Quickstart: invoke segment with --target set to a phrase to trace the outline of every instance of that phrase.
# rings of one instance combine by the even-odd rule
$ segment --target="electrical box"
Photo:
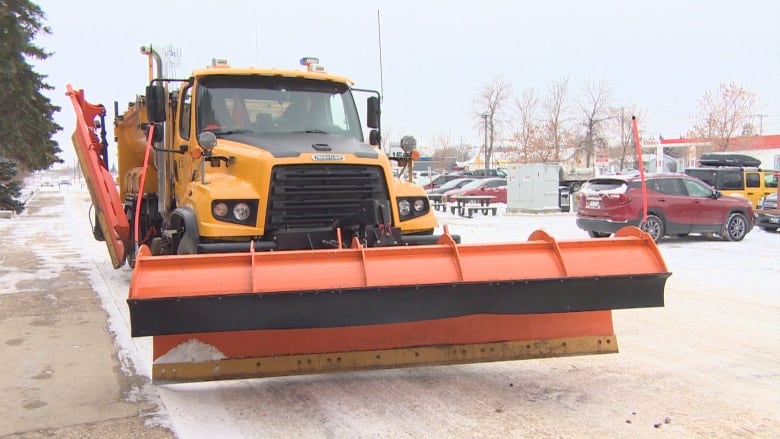
[[[559,204],[559,164],[525,164],[523,165],[510,165],[507,170],[507,213],[530,212],[535,213],[560,212],[561,208]]]

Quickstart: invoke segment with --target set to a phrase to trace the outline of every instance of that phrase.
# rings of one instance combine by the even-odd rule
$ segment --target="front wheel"
[[[645,232],[649,234],[656,243],[665,235],[664,229],[664,225],[663,221],[660,217],[651,214],[647,216],[646,221],[642,224],[641,229]]]
[[[593,231],[588,231],[588,235],[592,238],[605,238],[610,236],[611,235],[610,233],[606,233]]]
[[[135,243],[131,243],[126,249],[126,251],[125,260],[128,265],[130,268],[134,268],[136,259]]]
[[[740,213],[733,213],[728,218],[722,229],[721,234],[724,238],[730,241],[741,241],[747,233],[748,229],[748,225],[746,217]]]

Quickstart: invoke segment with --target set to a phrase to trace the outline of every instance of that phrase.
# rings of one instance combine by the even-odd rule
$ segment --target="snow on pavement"
[[[201,383],[150,385],[137,389],[129,397],[157,401],[165,408],[151,421],[174,430],[179,437],[421,437],[576,436],[570,422],[590,422],[582,437],[614,433],[615,419],[599,420],[577,408],[593,404],[620,384],[604,380],[609,376],[623,373],[620,365],[632,358],[618,355],[472,365],[434,367]],[[151,338],[130,338],[128,309],[125,301],[131,272],[129,268],[113,269],[104,243],[93,240],[90,229],[88,193],[64,190],[64,203],[28,218],[24,231],[13,228],[13,221],[0,221],[0,231],[12,240],[14,236],[32,237],[41,244],[34,252],[48,275],[72,268],[89,271],[91,281],[109,315],[109,324],[118,344],[123,367],[147,378],[151,376]],[[668,302],[674,303],[678,295],[710,294],[715,287],[745,291],[745,306],[776,317],[780,299],[778,249],[780,235],[753,230],[743,242],[735,243],[697,237],[667,240],[659,245],[672,274],[667,287]],[[543,229],[556,239],[589,239],[574,223],[573,213],[505,215],[500,211],[498,216],[476,216],[470,219],[439,212],[439,220],[466,243],[525,241],[534,230]],[[637,332],[655,330],[620,323],[641,315],[653,318],[670,309],[615,312],[616,330],[619,338],[624,324],[629,342],[646,335]],[[506,415],[529,410],[522,401],[545,404],[555,401],[550,412],[572,417],[569,422],[557,423],[555,415],[521,422]],[[585,393],[565,376],[575,379],[584,375],[600,383]],[[776,318],[759,318],[768,336],[779,332]],[[602,409],[609,416],[621,417],[627,408],[612,405]],[[16,273],[15,282],[41,275],[40,271]],[[769,354],[779,353],[777,340],[765,346]],[[690,433],[672,425],[665,432]],[[621,344],[621,350],[631,351],[632,347]],[[769,416],[770,428],[778,420]],[[622,417],[616,425],[625,429]],[[643,436],[635,431],[630,436]],[[519,401],[517,391],[523,392]]]

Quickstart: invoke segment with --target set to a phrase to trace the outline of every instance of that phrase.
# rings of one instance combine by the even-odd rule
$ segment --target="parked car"
[[[780,215],[776,214],[778,207],[778,194],[776,192],[761,199],[755,212],[756,214],[756,225],[762,230],[769,232],[774,232],[780,229]],[[767,210],[773,210],[773,213],[768,213]]]
[[[645,223],[641,225],[643,213],[643,200],[640,176],[618,176],[598,177],[588,181],[578,195],[576,225],[593,237],[607,237],[626,225],[641,227],[657,242],[665,236],[685,236],[691,233],[715,233],[730,241],[741,241],[754,225],[754,214],[750,201],[742,197],[725,195],[697,178],[682,174],[659,173],[646,176],[648,214]]]
[[[466,171],[463,174],[480,178],[491,177],[497,177],[506,178],[507,176],[506,172],[502,169],[491,169],[487,170],[483,169],[474,169],[476,170]]]
[[[506,178],[493,178],[483,178],[477,179],[459,188],[447,191],[442,194],[442,201],[446,202],[452,199],[452,197],[464,194],[466,192],[474,190],[478,191],[484,188],[506,186]],[[506,202],[506,197],[504,197],[504,202]]]
[[[425,189],[434,189],[440,187],[446,183],[455,179],[464,178],[464,175],[458,174],[442,174],[433,179],[429,184],[425,185]]]
[[[690,168],[686,169],[685,173],[702,180],[716,189],[727,195],[739,195],[751,200],[752,206],[757,207],[759,199],[777,191],[778,179],[774,171],[755,168],[737,167],[722,167],[710,167]]]
[[[427,186],[436,178],[440,175],[438,172],[432,171],[413,171],[413,179],[414,183],[423,186]]]
[[[459,177],[446,182],[437,187],[430,189],[426,189],[426,193],[430,195],[441,194],[454,189],[458,189],[471,182],[475,180],[475,178],[467,177]]]
[[[503,203],[507,203],[507,180],[504,178],[487,178],[482,180],[483,184],[477,188],[465,190],[458,195],[463,196],[491,196],[496,197],[490,202]]]

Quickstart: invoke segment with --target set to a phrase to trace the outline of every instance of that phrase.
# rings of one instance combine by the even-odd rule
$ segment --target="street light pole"
[[[487,124],[489,115],[486,113],[482,115],[484,123],[484,153],[485,159],[484,168],[486,172],[485,174],[487,177],[487,172],[489,168],[489,160],[488,147]]]

